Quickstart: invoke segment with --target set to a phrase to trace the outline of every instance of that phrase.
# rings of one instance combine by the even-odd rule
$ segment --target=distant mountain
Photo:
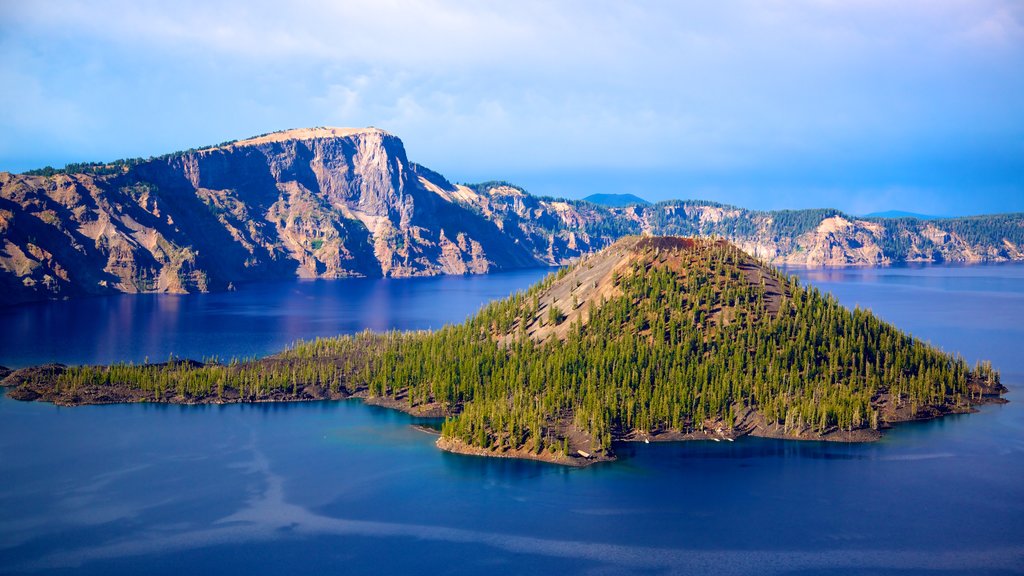
[[[929,215],[903,211],[897,210],[889,210],[887,211],[875,212],[865,215],[866,218],[911,218],[923,220],[932,220],[942,218],[939,216]]]
[[[619,208],[635,205],[647,206],[651,203],[633,194],[592,194],[582,199],[586,201],[603,206]]]
[[[0,173],[0,305],[88,294],[217,291],[237,283],[289,278],[393,277],[477,273],[520,267],[564,264],[607,246],[622,236],[639,234],[712,235],[729,239],[748,252],[769,262],[808,265],[872,265],[906,261],[996,261],[1024,259],[1024,215],[1016,214],[935,220],[861,219],[830,209],[762,212],[702,201],[672,201],[612,208],[587,201],[539,198],[510,183],[453,184],[439,174],[409,161],[400,139],[380,129],[311,128],[284,131],[154,158],[70,165],[61,171],[49,168],[24,174]]]

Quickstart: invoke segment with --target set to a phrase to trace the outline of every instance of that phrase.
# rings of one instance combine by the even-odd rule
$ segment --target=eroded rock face
[[[618,212],[639,222],[644,232],[653,234],[714,235],[730,240],[749,253],[774,264],[814,266],[884,265],[900,262],[971,262],[1024,260],[1024,214],[1013,214],[932,220],[873,218],[855,218],[833,210],[809,210],[761,212],[697,201],[677,201],[640,208],[634,207]]]
[[[409,163],[401,140],[381,130],[321,128],[281,132],[211,148],[177,154],[132,165],[113,175],[63,174],[47,177],[0,173],[0,304],[110,292],[188,292],[221,289],[232,283],[292,277],[327,278],[482,273],[494,270],[562,262],[611,241],[580,242],[570,233],[549,234],[535,229],[545,210],[540,207],[526,217],[518,217],[512,234],[502,228],[491,209],[482,214],[477,205],[449,195],[458,190],[438,175]]]
[[[251,139],[108,168],[104,175],[62,174],[47,177],[0,173],[0,305],[87,294],[122,292],[190,292],[223,289],[233,283],[294,277],[329,278],[482,273],[517,267],[564,264],[631,234],[715,235],[730,239],[749,252],[770,262],[813,265],[885,264],[896,261],[1024,260],[1024,218],[1016,214],[985,222],[987,234],[966,234],[963,221],[862,220],[831,211],[758,212],[704,202],[674,202],[615,209],[579,201],[538,198],[506,182],[469,186],[451,184],[440,175],[409,161],[400,139],[380,129],[311,128],[278,132]]]

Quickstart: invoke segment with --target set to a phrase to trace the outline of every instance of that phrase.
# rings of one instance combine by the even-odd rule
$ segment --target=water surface
[[[446,323],[460,322],[488,302],[502,298],[541,279],[550,269],[536,268],[477,276],[445,276],[409,279],[367,279],[296,281],[244,285],[236,292],[184,295],[121,295],[32,304],[0,310],[0,365],[18,367],[56,361],[68,364],[157,361],[165,360],[169,355],[197,359],[212,356],[228,359],[275,353],[297,340],[362,331],[437,329]]]
[[[1024,399],[1017,391],[1024,383],[1024,265],[797,271],[802,278],[951,351],[994,361],[1011,390],[1011,405],[984,407],[982,413],[899,427],[878,444],[846,445],[743,438],[736,442],[620,446],[621,461],[578,471],[538,463],[456,456],[435,450],[432,437],[410,427],[411,417],[356,402],[190,407],[132,405],[61,408],[0,398],[0,572],[78,574],[271,574],[304,572],[448,574],[564,573],[851,574],[1024,573]],[[169,354],[230,356],[270,352],[296,338],[364,328],[426,328],[460,320],[487,300],[527,286],[544,271],[482,277],[411,280],[297,283],[247,288],[236,294],[165,297],[120,297],[48,304],[5,311],[2,320],[16,322],[18,337],[0,341],[0,364],[21,365],[40,361],[95,362]]]

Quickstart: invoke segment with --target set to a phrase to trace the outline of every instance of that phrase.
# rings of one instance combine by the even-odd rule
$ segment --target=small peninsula
[[[733,440],[744,435],[789,439],[855,442],[876,440],[892,424],[969,412],[982,403],[1005,402],[999,374],[988,362],[971,365],[901,331],[865,310],[844,308],[834,298],[798,282],[723,240],[674,237],[631,236],[552,274],[529,289],[488,305],[464,323],[429,332],[368,332],[298,343],[279,354],[259,359],[201,362],[173,359],[165,363],[72,367],[54,364],[14,370],[0,380],[12,399],[70,405],[136,402],[181,404],[337,400],[354,397],[419,416],[443,418],[438,447],[454,452],[487,456],[525,458],[577,466],[615,459],[614,444],[619,441]]]

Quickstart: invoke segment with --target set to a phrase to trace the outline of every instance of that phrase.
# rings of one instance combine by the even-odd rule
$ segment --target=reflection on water
[[[899,426],[877,444],[855,445],[744,438],[734,442],[619,444],[620,461],[580,470],[533,462],[460,456],[436,451],[433,436],[411,428],[413,417],[354,401],[189,407],[133,405],[64,408],[0,399],[0,573],[113,574],[238,573],[575,573],[850,574],[1021,573],[1024,568],[1024,451],[1024,361],[1018,349],[1024,333],[1024,267],[986,266],[797,272],[850,305],[860,303],[892,322],[969,359],[992,358],[1011,390],[1009,405],[983,407],[980,414]],[[79,311],[73,303],[46,304],[31,312],[4,312],[22,328],[21,338],[42,347],[52,331],[67,330],[66,348],[37,353],[29,345],[3,350],[5,364],[29,363],[42,354],[104,362],[113,353],[143,354],[166,344],[190,345],[205,326],[216,332],[217,350],[266,350],[296,336],[373,327],[425,327],[469,315],[484,294],[500,295],[531,283],[539,274],[475,279],[471,282],[356,283],[336,293],[333,283],[297,283],[258,294],[92,300]],[[103,344],[82,343],[89,331],[72,333],[101,318]]]
[[[49,362],[76,363],[107,363],[119,361],[161,361],[171,355],[198,359],[215,356],[225,358],[264,355],[279,351],[296,340],[356,332],[360,330],[428,329],[463,320],[484,304],[529,286],[548,273],[548,269],[533,269],[478,276],[452,276],[406,279],[355,279],[339,281],[297,281],[243,286],[238,292],[188,295],[124,295],[42,303],[0,310],[0,365],[15,367]]]

